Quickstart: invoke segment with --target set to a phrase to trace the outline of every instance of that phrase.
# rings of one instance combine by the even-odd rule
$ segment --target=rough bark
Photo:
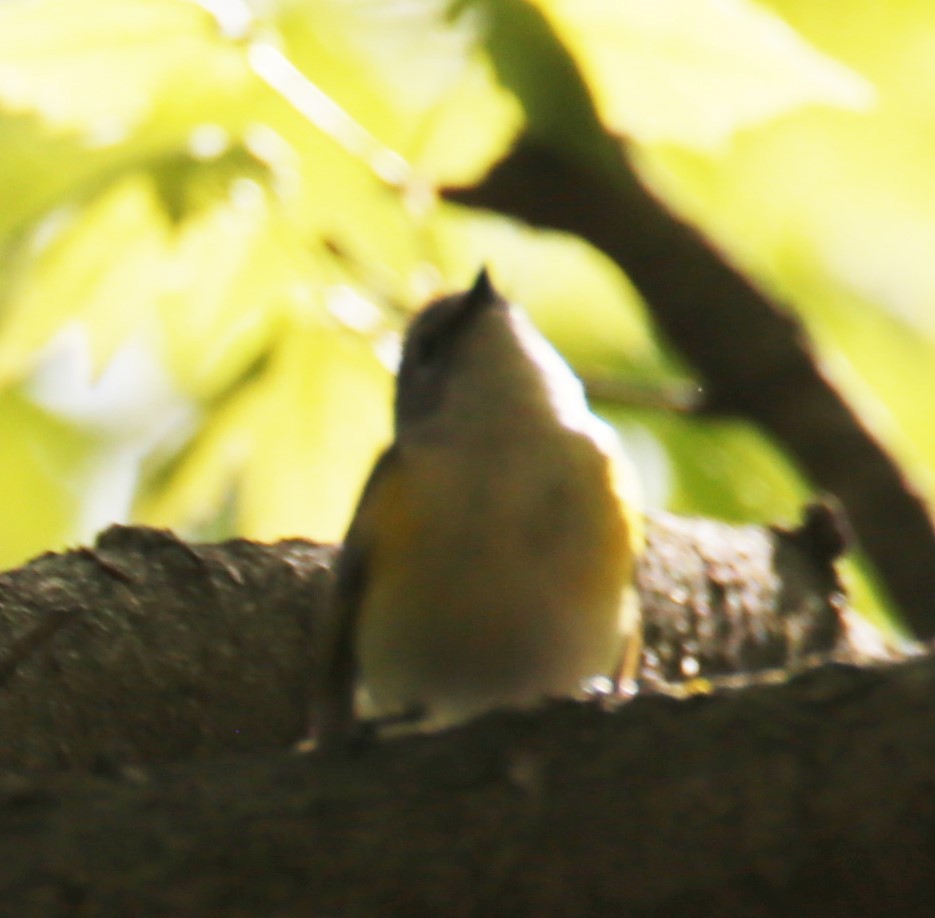
[[[935,749],[935,662],[929,657],[877,669],[832,665],[808,672],[783,685],[762,685],[679,701],[660,695],[641,697],[610,713],[593,704],[557,703],[535,714],[499,713],[445,734],[377,742],[328,756],[273,753],[173,766],[127,768],[109,774],[5,775],[0,780],[0,914],[23,916],[263,916],[716,915],[930,915],[935,883],[935,805],[931,778]]]
[[[86,767],[102,760],[138,762],[203,757],[220,752],[280,748],[300,736],[307,720],[308,682],[313,667],[315,610],[325,601],[334,549],[296,540],[269,546],[238,540],[218,545],[190,545],[161,530],[115,526],[100,536],[95,547],[45,556],[0,577],[0,765],[23,768]]]
[[[86,767],[103,760],[141,763],[283,747],[302,738],[307,723],[315,661],[315,625],[327,599],[335,548],[294,540],[267,546],[240,540],[217,545],[190,545],[163,531],[113,526],[90,548],[44,557],[0,577],[0,766],[23,768]],[[713,679],[776,668],[796,669],[823,657],[848,660],[886,657],[886,647],[848,610],[833,565],[844,544],[836,516],[825,505],[815,505],[800,528],[791,531],[658,515],[648,523],[648,547],[639,565],[638,582],[645,623],[643,675],[646,688],[694,677]]]
[[[862,643],[839,591],[832,564],[843,543],[834,515],[819,505],[791,532],[663,517],[653,521],[639,580],[648,616],[645,690],[629,703],[555,701],[535,712],[496,712],[452,732],[387,740],[373,737],[341,751],[300,755],[289,747],[302,732],[314,662],[315,616],[327,593],[333,548],[300,542],[190,546],[163,532],[115,527],[92,548],[43,558],[0,577],[0,622],[4,628],[0,720],[6,770],[0,773],[0,914],[21,916],[426,915],[790,914],[922,914],[932,891],[935,819],[931,790],[935,664],[929,657],[872,667],[810,662],[889,653],[881,642]],[[679,687],[666,681],[678,674],[694,677]]]

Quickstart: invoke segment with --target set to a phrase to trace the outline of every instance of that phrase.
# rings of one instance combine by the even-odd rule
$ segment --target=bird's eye
[[[408,366],[411,370],[424,372],[433,371],[441,364],[446,364],[453,351],[458,348],[464,324],[471,314],[463,308],[463,297],[449,297],[430,306],[416,318],[410,327],[404,347],[403,364]]]
[[[420,337],[412,342],[411,356],[413,364],[418,367],[424,368],[434,363],[439,351],[439,335],[426,335]]]

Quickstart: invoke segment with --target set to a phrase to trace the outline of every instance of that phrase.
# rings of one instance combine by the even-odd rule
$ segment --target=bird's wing
[[[323,628],[319,669],[319,689],[315,702],[319,709],[312,730],[319,742],[347,735],[354,724],[354,694],[358,671],[356,651],[356,633],[360,610],[368,584],[370,561],[378,532],[387,532],[392,537],[393,508],[389,504],[396,503],[398,488],[393,485],[399,466],[399,451],[390,446],[377,461],[363,490],[358,506],[336,564],[335,581]]]

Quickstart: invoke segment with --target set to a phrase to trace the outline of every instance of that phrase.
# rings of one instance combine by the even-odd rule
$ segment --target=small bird
[[[641,650],[639,614],[633,585],[635,561],[642,544],[641,518],[635,506],[635,477],[612,430],[589,411],[581,382],[520,309],[500,297],[483,269],[469,291],[437,300],[415,315],[405,337],[395,397],[395,439],[377,462],[364,489],[338,561],[333,602],[324,631],[319,708],[313,732],[321,742],[350,733],[360,715],[389,720],[418,710],[420,728],[445,726],[500,706],[528,707],[550,697],[582,696],[589,680],[599,677],[615,681],[635,676]]]

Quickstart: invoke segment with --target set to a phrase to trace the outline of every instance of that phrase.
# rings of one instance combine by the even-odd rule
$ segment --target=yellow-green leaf
[[[262,539],[289,534],[305,534],[328,542],[342,539],[361,487],[378,450],[390,440],[391,377],[367,340],[339,328],[297,327],[284,336],[271,364],[262,414],[256,418],[253,448],[240,485],[237,508],[241,531]]]
[[[74,537],[84,494],[83,489],[93,454],[93,442],[90,437],[43,411],[14,389],[0,394],[0,427],[3,431],[3,441],[0,450],[0,504],[4,524],[0,528],[0,568],[4,569],[23,562],[31,556],[50,549],[62,547]]]
[[[141,505],[140,514],[149,522],[187,528],[207,522],[228,494],[232,495],[237,531],[247,536],[270,539],[292,534],[332,541],[341,539],[363,482],[377,452],[390,438],[391,378],[368,340],[337,326],[310,323],[285,329],[260,376],[215,413],[177,468]]]
[[[20,270],[17,283],[7,293],[4,311],[0,316],[0,386],[23,376],[31,367],[39,350],[69,321],[81,321],[87,332],[95,367],[98,372],[120,344],[152,314],[161,281],[167,234],[162,210],[149,183],[135,176],[116,184],[83,213],[68,210],[52,215],[35,237],[29,270]]]
[[[611,128],[644,142],[672,142],[700,148],[720,148],[735,132],[807,105],[822,104],[860,110],[873,102],[873,87],[855,72],[809,45],[777,16],[744,0],[533,0],[552,20],[561,36],[574,53],[588,81],[604,121]]]
[[[228,53],[215,20],[194,4],[180,0],[44,0],[36,4],[15,0],[0,7],[0,106],[10,111],[35,112],[53,126],[82,133],[91,143],[114,143],[151,116],[170,88],[178,90],[190,80],[196,67],[203,87],[237,76],[237,56]]]

